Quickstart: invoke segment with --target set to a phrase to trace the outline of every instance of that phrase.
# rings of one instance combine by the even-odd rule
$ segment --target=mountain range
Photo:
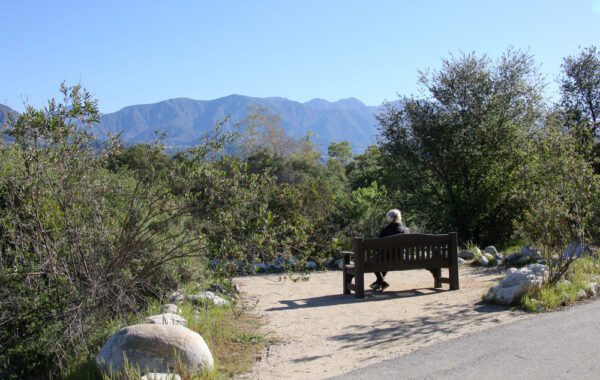
[[[312,140],[321,152],[325,152],[329,143],[347,140],[352,145],[354,153],[361,153],[369,145],[374,143],[377,132],[377,122],[374,115],[378,112],[378,107],[368,106],[357,99],[350,98],[332,102],[321,99],[315,99],[302,103],[279,97],[262,98],[237,95],[232,95],[213,100],[195,100],[187,98],[179,98],[162,101],[157,103],[129,106],[115,112],[102,115],[99,124],[94,127],[94,133],[101,138],[105,137],[107,132],[113,134],[120,133],[124,142],[130,144],[152,141],[157,131],[166,133],[165,144],[172,149],[183,148],[196,144],[204,133],[212,130],[214,124],[229,116],[229,125],[234,125],[248,116],[253,107],[266,108],[272,113],[279,115],[282,127],[288,135],[299,138],[310,134]],[[0,123],[4,122],[8,114],[16,111],[0,104]]]

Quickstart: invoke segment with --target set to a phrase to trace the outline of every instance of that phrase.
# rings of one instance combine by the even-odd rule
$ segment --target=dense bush
[[[98,116],[95,102],[80,87],[67,88],[63,86],[64,102],[51,101],[45,110],[27,109],[8,131],[15,143],[1,147],[0,174],[0,314],[0,371],[3,378],[42,377],[66,366],[73,357],[86,355],[96,349],[98,333],[113,319],[144,309],[149,299],[177,286],[180,278],[182,259],[200,256],[205,252],[204,244],[187,207],[184,193],[179,196],[173,196],[168,178],[156,175],[158,171],[147,171],[139,177],[130,171],[108,171],[108,159],[112,154],[112,143],[99,150],[87,130],[89,124],[96,121]]]

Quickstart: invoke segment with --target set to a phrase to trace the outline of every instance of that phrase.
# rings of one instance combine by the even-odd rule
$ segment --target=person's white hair
[[[400,210],[396,209],[392,209],[388,211],[386,215],[386,219],[388,223],[394,223],[392,222],[400,223],[402,222],[402,218]]]

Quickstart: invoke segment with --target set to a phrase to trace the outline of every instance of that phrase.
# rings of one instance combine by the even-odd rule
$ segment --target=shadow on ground
[[[405,298],[425,296],[437,293],[446,292],[449,290],[431,288],[416,289],[397,291],[387,291],[383,292],[377,291],[366,291],[363,299],[357,298],[353,295],[348,295],[338,294],[290,300],[283,300],[278,302],[283,305],[265,310],[267,311],[279,311],[303,308],[308,308],[323,307],[347,304],[384,301]]]
[[[501,322],[494,314],[509,311],[511,308],[485,304],[481,302],[474,305],[467,305],[451,306],[447,304],[431,302],[425,305],[423,309],[427,315],[406,320],[402,320],[400,315],[398,319],[388,318],[379,320],[372,324],[366,325],[359,324],[348,326],[344,333],[330,338],[332,340],[343,342],[343,348],[351,348],[355,349],[368,348],[376,346],[384,346],[389,343],[410,339],[411,343],[420,346],[437,340],[484,321]]]

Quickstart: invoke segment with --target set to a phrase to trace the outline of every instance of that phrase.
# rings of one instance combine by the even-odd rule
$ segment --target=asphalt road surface
[[[510,379],[600,379],[600,301],[596,300],[585,304],[578,305],[566,310],[542,314],[530,318],[430,346],[395,359],[385,361],[339,376],[334,379]]]

